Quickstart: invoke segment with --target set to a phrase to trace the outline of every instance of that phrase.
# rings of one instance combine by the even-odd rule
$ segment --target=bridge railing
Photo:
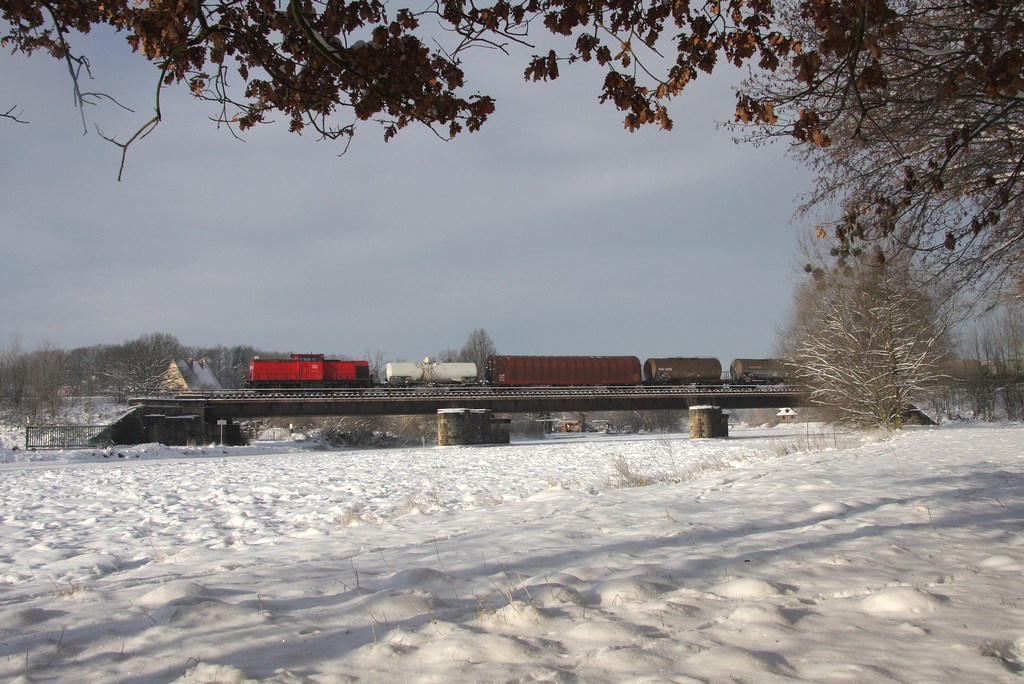
[[[26,426],[25,449],[52,449],[103,447],[112,445],[111,430],[111,425],[97,425],[93,426]]]

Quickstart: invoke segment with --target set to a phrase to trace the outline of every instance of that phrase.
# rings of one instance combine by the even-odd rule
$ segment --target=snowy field
[[[496,447],[313,451],[291,442],[237,448],[173,449],[150,445],[97,452],[0,451],[0,678],[36,682],[524,682],[1021,682],[1024,653],[1024,427],[1004,424],[908,429],[890,442],[810,433],[806,427],[732,431],[730,439],[691,441],[685,435],[638,437],[596,436]]]

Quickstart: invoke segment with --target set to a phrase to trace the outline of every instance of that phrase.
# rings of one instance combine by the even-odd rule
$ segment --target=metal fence
[[[112,442],[111,433],[109,424],[98,426],[26,426],[25,449],[55,449],[109,446]]]

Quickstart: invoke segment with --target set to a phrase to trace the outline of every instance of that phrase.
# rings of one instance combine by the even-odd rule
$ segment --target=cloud
[[[444,142],[425,129],[408,129],[386,145],[373,125],[364,126],[343,157],[337,145],[286,133],[284,123],[247,133],[243,143],[208,120],[209,108],[174,89],[163,94],[164,122],[128,153],[124,182],[116,182],[120,152],[93,132],[83,136],[60,65],[41,57],[0,62],[10,101],[24,106],[31,126],[0,123],[7,156],[0,164],[0,180],[7,193],[0,320],[29,344],[44,337],[64,346],[112,342],[159,329],[176,335],[186,344],[252,344],[276,349],[358,354],[367,349],[384,349],[397,358],[413,359],[461,344],[472,329],[484,326],[505,353],[610,353],[757,356],[770,352],[775,324],[787,306],[795,228],[789,224],[795,198],[809,179],[777,150],[737,145],[713,121],[732,110],[728,83],[703,79],[679,102],[676,131],[625,133],[619,112],[596,102],[600,81],[591,70],[574,71],[555,83],[523,84],[520,62],[486,59],[472,75],[479,86],[497,96],[500,109],[482,131]],[[116,80],[118,93],[136,108],[134,115],[105,107],[89,114],[122,139],[149,116],[154,70],[98,37],[97,73]]]

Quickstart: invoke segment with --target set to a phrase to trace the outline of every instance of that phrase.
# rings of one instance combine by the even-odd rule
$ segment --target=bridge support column
[[[494,418],[491,411],[486,409],[439,409],[438,414],[438,445],[506,444],[510,442],[509,428],[511,420]]]
[[[723,413],[721,407],[709,406],[697,406],[689,408],[690,435],[691,439],[706,438],[723,438],[728,437],[728,414]]]

